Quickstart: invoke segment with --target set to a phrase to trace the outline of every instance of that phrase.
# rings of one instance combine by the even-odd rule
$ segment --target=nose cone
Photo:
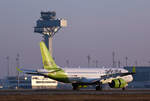
[[[128,84],[128,82],[132,82],[133,78],[132,75],[127,75],[129,76],[124,76],[123,78]]]
[[[133,76],[131,75],[129,75],[129,82],[133,81]]]

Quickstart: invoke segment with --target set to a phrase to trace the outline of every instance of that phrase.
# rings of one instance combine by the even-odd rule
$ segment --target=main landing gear
[[[73,88],[73,90],[74,90],[78,91],[79,89],[79,85],[77,84],[72,84]]]
[[[101,83],[97,83],[96,88],[97,91],[101,91],[102,89]]]
[[[126,88],[124,87],[122,89],[124,92]]]
[[[76,91],[80,90],[80,86],[81,85],[74,83],[72,85],[74,91]],[[96,88],[94,88],[98,91],[101,91],[102,89],[101,83],[97,83],[96,86]]]
[[[102,89],[102,87],[100,86],[96,86],[96,90],[99,91],[103,90]]]

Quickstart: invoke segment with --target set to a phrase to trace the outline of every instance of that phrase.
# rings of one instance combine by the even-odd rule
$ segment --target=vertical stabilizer
[[[42,40],[40,43],[41,54],[42,56],[42,60],[44,68],[45,69],[50,70],[57,69],[58,68],[56,64],[48,50],[44,42]]]

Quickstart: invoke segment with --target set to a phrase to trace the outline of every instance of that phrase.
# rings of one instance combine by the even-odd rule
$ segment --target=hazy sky
[[[111,66],[112,62],[112,51],[115,51],[116,55],[116,61],[120,60],[122,65],[126,64],[125,63],[125,57],[128,56],[129,60],[129,65],[133,65],[137,59],[139,65],[148,65],[148,61],[150,61],[150,12],[150,0],[0,0],[0,64],[1,69],[0,76],[6,75],[7,65],[6,56],[10,56],[10,68],[11,74],[15,73],[16,64],[15,60],[17,53],[20,53],[21,58],[20,61],[20,65],[25,68],[32,68],[34,69],[42,67],[41,57],[39,43],[42,39],[42,36],[38,34],[33,32],[34,30],[33,28],[36,24],[36,20],[40,19],[40,11],[56,11],[57,18],[64,18],[68,21],[68,25],[66,28],[62,28],[55,36],[53,42],[53,54],[56,60],[56,63],[61,66],[66,66],[66,60],[69,59],[70,61],[70,66],[87,66],[87,60],[86,56],[89,54],[91,55],[92,61],[91,65],[94,65],[93,60],[99,60],[99,66]]]

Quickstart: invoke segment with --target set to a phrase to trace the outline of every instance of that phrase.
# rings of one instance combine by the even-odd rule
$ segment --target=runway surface
[[[126,91],[118,90],[105,90],[101,91],[89,90],[81,90],[77,91],[67,90],[52,90],[48,89],[36,90],[23,90],[19,89],[21,90],[0,90],[0,101],[150,101],[150,90],[124,90]]]
[[[12,94],[10,95],[16,94],[14,95],[18,94],[23,95],[28,95],[33,94],[31,95],[36,94],[34,95],[41,94],[47,94],[51,95],[58,94],[56,95],[61,94],[59,95],[64,94],[76,94],[78,95],[83,94],[87,95],[85,94],[93,95],[97,95],[101,94],[102,95],[117,94],[150,94],[150,90],[124,90],[126,91],[118,90],[104,90],[100,91],[90,90],[81,90],[77,91],[69,90],[60,90],[56,89],[58,90],[50,89],[34,89],[36,90],[28,89],[21,89],[17,90],[13,89],[13,90],[11,89],[9,90],[0,90],[0,95],[7,95]]]

